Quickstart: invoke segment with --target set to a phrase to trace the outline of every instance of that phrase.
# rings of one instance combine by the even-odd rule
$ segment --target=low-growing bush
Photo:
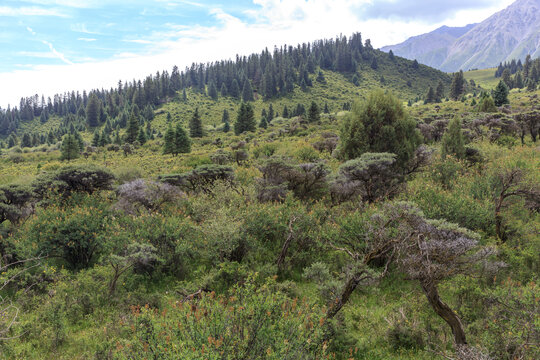
[[[159,175],[159,181],[172,185],[177,186],[186,191],[193,192],[203,192],[211,195],[213,188],[218,181],[224,182],[231,186],[234,184],[234,170],[228,166],[211,164],[213,165],[202,165],[191,171],[181,174]]]
[[[42,198],[53,191],[68,196],[74,192],[84,192],[91,194],[96,191],[110,189],[114,180],[114,175],[108,169],[93,165],[70,165],[53,172],[41,174],[32,184],[35,192]]]
[[[142,210],[152,212],[157,211],[166,204],[173,203],[183,198],[185,194],[176,187],[166,183],[162,183],[138,179],[120,186],[117,190],[118,202],[114,205],[115,209],[119,210],[131,215],[140,214]]]

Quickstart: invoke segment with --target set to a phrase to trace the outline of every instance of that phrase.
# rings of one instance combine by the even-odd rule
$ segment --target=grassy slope
[[[469,71],[464,73],[465,79],[469,81],[474,80],[476,84],[486,89],[494,89],[497,85],[500,79],[495,78],[494,74],[496,70],[494,67],[489,69],[475,70]]]

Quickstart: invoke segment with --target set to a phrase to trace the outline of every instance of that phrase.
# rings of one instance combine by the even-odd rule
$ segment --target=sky
[[[0,107],[17,106],[21,98],[36,94],[48,96],[73,90],[78,91],[113,87],[121,80],[141,79],[157,71],[170,70],[175,65],[182,69],[194,62],[207,62],[233,58],[238,54],[246,55],[286,44],[290,45],[359,32],[377,48],[401,42],[412,36],[431,31],[443,25],[460,26],[480,22],[511,4],[514,0],[301,0],[46,0],[0,0]]]

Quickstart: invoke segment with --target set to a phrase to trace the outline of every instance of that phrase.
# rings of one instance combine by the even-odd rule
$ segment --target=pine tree
[[[173,129],[172,124],[169,124],[169,126],[164,136],[164,139],[163,154],[174,154],[175,152],[175,132]]]
[[[228,94],[227,88],[225,82],[223,82],[221,87],[220,92],[222,97],[226,97]]]
[[[190,153],[191,151],[191,141],[188,136],[187,133],[182,126],[180,122],[178,122],[176,128],[176,130],[174,136],[174,153],[175,155],[179,153]]]
[[[497,107],[501,106],[505,104],[509,104],[508,96],[509,92],[509,88],[503,80],[501,80],[497,86],[493,91],[493,99]]]
[[[512,89],[513,87],[513,83],[511,77],[511,73],[509,69],[508,68],[504,70],[502,74],[502,81],[506,84],[509,89]]]
[[[273,120],[275,116],[274,109],[273,110],[273,105],[271,104],[270,103],[267,115],[267,121],[269,122]]]
[[[286,119],[290,117],[289,111],[286,105],[285,104],[282,115],[284,119],[285,117]]]
[[[434,103],[436,100],[435,91],[434,93],[433,87],[430,86],[428,92],[426,96],[425,103],[426,104]]]
[[[444,97],[444,84],[439,80],[436,90],[435,94],[436,102],[441,102]]]
[[[213,100],[217,101],[218,99],[218,93],[217,88],[214,82],[211,82],[209,86],[208,87],[208,96],[212,98]]]
[[[254,101],[253,90],[249,80],[246,78],[244,82],[242,94],[243,101],[245,102]]]
[[[261,117],[261,119],[259,123],[259,128],[264,128],[265,130],[268,126],[268,123],[266,117],[262,116],[264,117]]]
[[[131,143],[135,142],[137,139],[139,132],[139,120],[134,110],[131,114],[129,121],[127,125],[126,136],[126,142]]]
[[[230,130],[230,125],[229,121],[228,121],[224,123],[223,132],[228,133]]]
[[[190,132],[190,136],[193,138],[199,138],[203,137],[203,130],[202,123],[201,119],[199,115],[199,111],[198,107],[197,107],[189,124]]]
[[[238,82],[236,79],[233,79],[229,93],[231,97],[232,97],[235,99],[239,99],[240,95],[240,90]]]
[[[72,134],[68,134],[64,136],[61,147],[61,160],[65,160],[69,161],[75,159],[79,157],[79,146],[78,142],[75,137]]]
[[[94,135],[92,141],[92,146],[96,147],[99,146],[100,142],[100,135],[98,130],[97,129],[94,133]]]
[[[137,140],[141,145],[144,145],[147,141],[147,137],[143,128],[140,128],[138,133]]]
[[[238,135],[248,131],[255,131],[256,127],[253,108],[251,104],[242,103],[237,116],[237,120],[234,126],[235,134]]]
[[[464,91],[465,79],[464,81],[463,71],[461,71],[454,74],[453,79],[451,84],[450,97],[454,100],[458,100],[463,93]]]
[[[182,94],[182,98],[183,102],[187,102],[188,98],[187,95],[186,90],[184,87]]]
[[[320,120],[320,111],[318,105],[314,102],[312,102],[308,113],[308,121],[311,123],[316,122]]]
[[[73,133],[74,137],[77,142],[79,149],[80,152],[82,152],[84,148],[84,141],[82,137],[79,132],[75,131]]]
[[[516,88],[521,89],[524,87],[523,78],[520,70],[515,76],[514,80],[514,84]]]
[[[330,113],[328,105],[329,104],[325,102],[324,110],[322,111],[326,114],[329,114]]]
[[[90,96],[88,102],[86,110],[86,120],[89,127],[95,127],[99,125],[100,108],[100,104],[99,99],[98,99],[96,94],[93,92]]]
[[[8,148],[10,148],[16,146],[18,141],[16,135],[15,137],[14,132],[13,134],[12,132],[8,138]]]
[[[461,122],[460,118],[456,116],[450,122],[447,130],[443,136],[442,141],[442,154],[443,158],[449,155],[454,156],[459,159],[463,159],[466,153],[464,135],[463,137]]]
[[[28,133],[24,133],[24,134],[21,141],[21,145],[23,148],[28,147],[32,147],[31,140],[31,138],[29,134]]]
[[[230,120],[230,118],[229,113],[227,109],[226,108],[223,112],[222,119],[222,123],[229,122]]]

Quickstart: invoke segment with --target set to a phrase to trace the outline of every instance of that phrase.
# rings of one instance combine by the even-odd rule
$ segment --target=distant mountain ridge
[[[447,58],[449,48],[455,41],[473,28],[476,24],[471,24],[464,27],[453,27],[443,26],[429,33],[416,36],[410,38],[401,44],[384,47],[380,49],[385,52],[392,50],[394,54],[411,60],[415,59],[421,63],[435,68],[439,68]]]
[[[481,23],[468,25],[464,27],[452,28],[444,26],[432,32],[411,38],[400,44],[384,47],[380,50],[388,52],[392,50],[396,55],[411,59],[416,59],[422,63],[448,72],[495,67],[501,62],[509,61],[513,59],[524,59],[527,54],[531,54],[534,58],[540,56],[540,0],[518,0],[507,8],[493,15]]]

